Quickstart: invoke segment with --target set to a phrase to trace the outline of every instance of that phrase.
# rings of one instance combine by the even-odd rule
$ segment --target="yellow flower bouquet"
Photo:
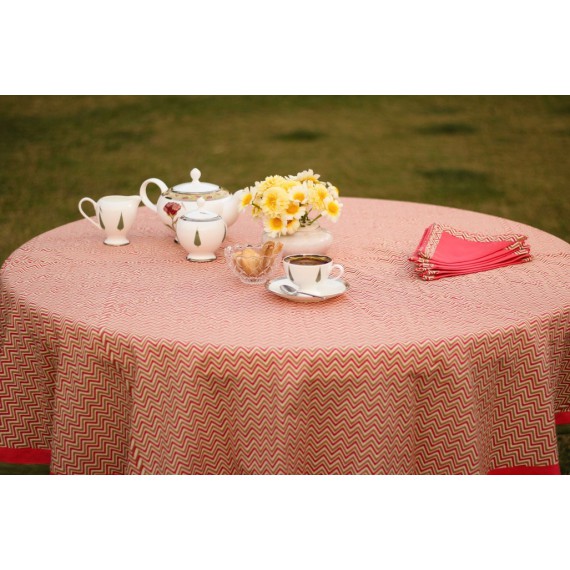
[[[310,170],[300,172],[294,176],[285,176],[276,175],[266,177],[263,181],[255,183],[252,187],[244,188],[241,195],[240,211],[251,207],[252,216],[261,219],[265,233],[272,238],[294,234],[299,228],[310,226],[320,218],[325,217],[336,223],[342,210],[342,204],[339,200],[339,190],[329,182],[319,181],[320,175]]]

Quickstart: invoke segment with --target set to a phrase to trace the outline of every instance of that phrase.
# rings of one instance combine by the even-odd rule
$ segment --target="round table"
[[[501,218],[441,206],[344,197],[343,216],[329,227],[335,238],[329,254],[345,267],[349,291],[323,303],[293,303],[257,286],[242,284],[228,269],[221,249],[214,263],[192,263],[157,216],[141,206],[127,247],[104,246],[102,233],[84,219],[34,237],[10,256],[1,270],[0,405],[0,447],[50,449],[52,473],[426,474],[431,473],[558,472],[555,423],[570,422],[570,244],[540,230]],[[524,233],[535,258],[529,263],[430,282],[419,280],[409,259],[426,227],[434,222],[481,234]],[[225,244],[259,242],[262,228],[246,213],[229,230]]]

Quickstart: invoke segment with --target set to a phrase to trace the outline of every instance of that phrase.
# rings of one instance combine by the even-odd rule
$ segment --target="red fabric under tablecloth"
[[[21,448],[16,448],[0,447],[0,463],[21,464],[49,464],[51,459],[51,451],[47,449]]]
[[[0,446],[52,449],[51,471],[55,473],[269,473],[470,474],[534,467],[545,471],[558,464],[555,423],[570,413],[570,245],[539,230],[500,218],[438,206],[347,198],[338,224],[329,226],[335,239],[330,252],[335,261],[345,265],[349,292],[325,303],[305,304],[289,302],[259,287],[241,284],[228,269],[221,253],[214,263],[191,264],[155,215],[141,208],[127,247],[104,247],[101,234],[85,219],[40,235],[13,253],[0,272]],[[407,259],[432,221],[488,235],[519,233],[529,236],[534,257],[532,262],[428,283],[418,279]],[[245,215],[229,229],[227,244],[259,241],[262,227]]]
[[[0,463],[17,464],[44,464],[49,465],[51,460],[51,454],[50,450],[38,449],[22,449],[0,448]],[[520,467],[502,468],[491,471],[487,474],[494,475],[560,475],[560,468],[557,463],[556,465],[540,467]]]
[[[526,466],[516,467],[502,468],[490,471],[488,475],[560,475],[561,473],[559,464],[554,464],[556,465],[525,467]]]
[[[563,425],[570,424],[570,412],[565,412],[557,414],[556,415],[555,417],[556,425]]]

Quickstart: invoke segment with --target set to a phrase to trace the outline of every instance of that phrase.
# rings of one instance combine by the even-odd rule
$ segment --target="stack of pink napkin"
[[[453,276],[485,271],[510,265],[531,261],[530,248],[526,241],[527,237],[523,235],[509,234],[492,236],[470,233],[434,223],[426,229],[415,253],[408,259],[416,264],[416,271],[423,280],[434,280]]]

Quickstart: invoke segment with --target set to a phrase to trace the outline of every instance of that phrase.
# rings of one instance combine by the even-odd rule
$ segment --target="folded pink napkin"
[[[526,242],[527,236],[516,234],[507,234],[492,236],[467,232],[450,227],[434,223],[426,229],[418,246],[409,259],[416,264],[416,271],[423,280],[432,280],[488,270],[529,261],[531,260],[530,247]]]

